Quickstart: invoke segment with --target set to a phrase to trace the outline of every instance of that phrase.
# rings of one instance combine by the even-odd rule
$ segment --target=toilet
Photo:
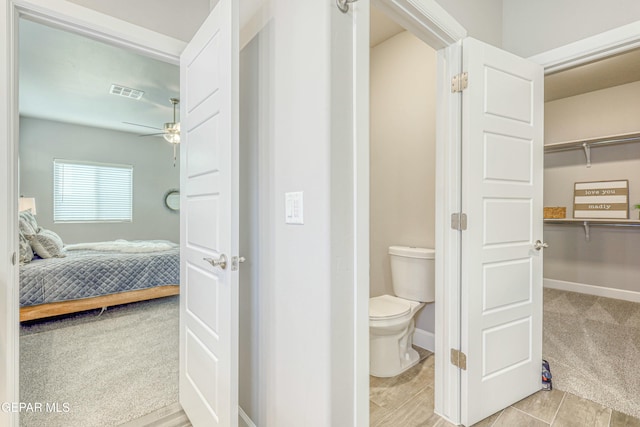
[[[415,324],[415,316],[424,305],[435,300],[435,249],[398,246],[390,246],[389,251],[393,290],[396,295],[385,295],[369,298],[370,351],[370,374],[377,377],[392,377],[398,375],[418,363],[419,355],[412,347]]]

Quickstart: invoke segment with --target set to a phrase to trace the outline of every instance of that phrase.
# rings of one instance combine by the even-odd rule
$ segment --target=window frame
[[[133,176],[134,170],[134,166],[129,164],[123,164],[89,161],[83,160],[53,159],[53,177],[52,192],[53,198],[52,209],[53,223],[58,224],[85,223],[133,223],[134,178]],[[63,213],[58,212],[59,194],[61,187],[58,183],[59,165],[67,165],[72,166],[90,167],[94,168],[93,174],[99,175],[99,169],[110,169],[112,174],[114,170],[119,170],[128,171],[128,177],[123,174],[125,185],[129,185],[129,210],[127,218],[108,218],[102,219],[99,213],[83,219],[64,217]],[[98,199],[93,206],[98,206],[106,201],[106,196],[94,188],[94,193]],[[61,215],[65,219],[58,219]],[[97,186],[100,182],[96,182]],[[101,179],[97,177],[98,181]],[[121,203],[122,201],[116,202]]]

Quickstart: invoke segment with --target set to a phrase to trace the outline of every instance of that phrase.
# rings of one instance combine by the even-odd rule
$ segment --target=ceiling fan
[[[175,167],[176,155],[176,147],[180,142],[180,123],[176,121],[176,107],[179,102],[179,98],[170,98],[170,101],[173,106],[173,118],[172,122],[164,123],[163,128],[160,128],[128,122],[124,122],[122,123],[139,126],[158,130],[162,132],[140,135],[142,137],[162,135],[165,140],[173,145],[174,157],[174,165]]]
[[[176,107],[179,102],[179,98],[170,98],[170,101],[173,106],[173,122],[164,123],[163,128],[161,128],[139,124],[138,123],[124,122],[123,123],[147,128],[154,129],[161,131],[162,132],[140,135],[141,137],[152,136],[157,136],[162,135],[165,140],[173,144],[177,144],[180,143],[180,123],[176,121]]]

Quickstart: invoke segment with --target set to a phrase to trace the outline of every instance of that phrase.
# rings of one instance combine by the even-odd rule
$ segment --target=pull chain
[[[177,150],[177,144],[174,143],[173,146],[173,164],[174,168],[176,166]]]

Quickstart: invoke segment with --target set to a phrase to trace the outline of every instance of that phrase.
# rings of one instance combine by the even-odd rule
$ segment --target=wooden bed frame
[[[101,308],[164,297],[179,294],[179,285],[165,285],[146,289],[123,292],[109,295],[65,301],[22,307],[20,309],[20,322],[40,319],[60,315]]]

